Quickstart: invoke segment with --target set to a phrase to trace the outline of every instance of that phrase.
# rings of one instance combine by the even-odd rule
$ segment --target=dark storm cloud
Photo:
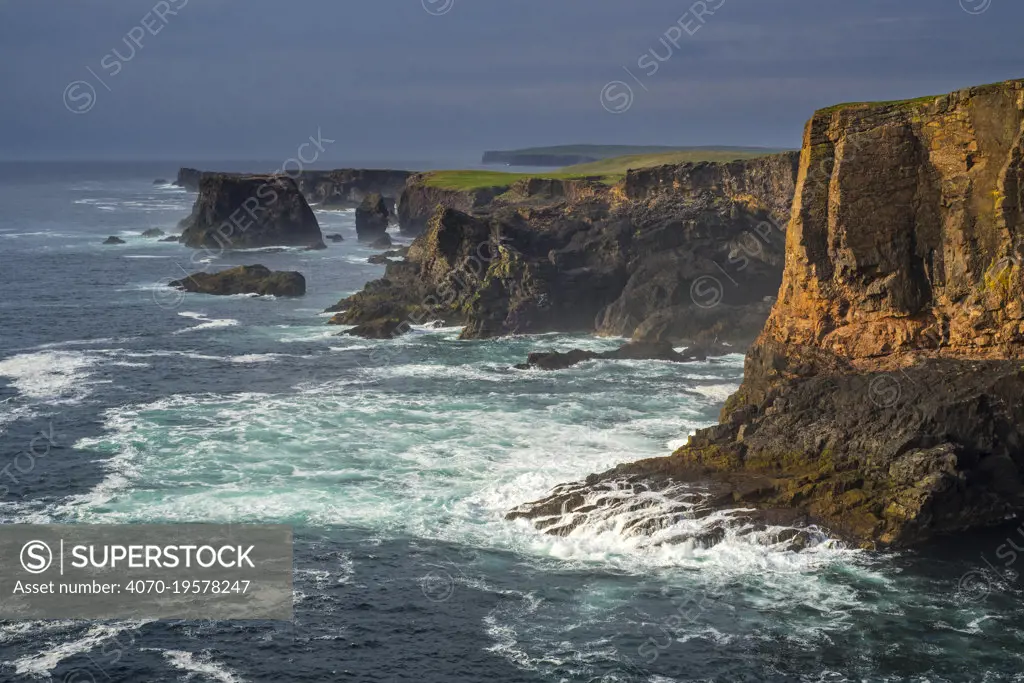
[[[1017,36],[1024,5],[1012,0],[705,0],[706,14],[690,0],[376,0],[372,2],[236,0],[39,0],[20,2],[0,2],[0,79],[5,105],[0,111],[0,156],[11,158],[283,158],[318,128],[336,140],[327,163],[356,159],[474,158],[481,149],[571,142],[798,145],[803,123],[814,108],[842,101],[908,97],[1024,75],[1024,48]],[[602,87],[619,79],[631,87],[634,97],[628,111],[614,116],[601,107]],[[69,108],[85,109],[93,87],[96,100],[87,113],[74,115],[65,104],[66,87],[76,81],[84,82],[67,91]],[[665,60],[649,75],[653,51]]]

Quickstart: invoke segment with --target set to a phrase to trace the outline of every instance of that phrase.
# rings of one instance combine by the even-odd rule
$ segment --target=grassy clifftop
[[[525,178],[556,179],[560,180],[589,179],[614,184],[623,180],[628,170],[675,164],[705,162],[724,162],[755,158],[772,154],[779,150],[746,148],[708,147],[652,153],[619,156],[583,164],[568,166],[550,172],[532,173],[514,173],[494,171],[468,170],[435,171],[428,174],[424,182],[428,186],[454,190],[472,190],[493,187],[505,187]],[[536,148],[542,150],[573,150],[591,146],[568,146],[560,148]],[[611,149],[616,147],[609,146],[598,149]]]

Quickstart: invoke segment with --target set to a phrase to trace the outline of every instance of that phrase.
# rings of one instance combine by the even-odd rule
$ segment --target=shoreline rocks
[[[216,295],[255,294],[288,297],[304,296],[306,290],[306,280],[300,273],[292,271],[272,271],[264,266],[259,264],[250,266],[240,266],[213,273],[198,272],[180,280],[172,282],[168,285],[189,292]]]
[[[164,231],[158,228],[153,228],[143,231],[140,235],[141,237],[148,238],[161,238],[165,236]]]
[[[316,249],[326,248],[316,217],[294,182],[286,176],[268,175],[243,175],[206,173],[201,176],[199,191],[191,215],[183,221],[182,243],[192,248],[221,249],[240,249],[281,246],[298,246]]]
[[[108,245],[119,245],[126,244],[125,240],[122,239],[116,236],[110,236],[101,244]]]

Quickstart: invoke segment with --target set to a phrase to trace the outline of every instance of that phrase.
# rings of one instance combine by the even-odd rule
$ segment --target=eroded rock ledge
[[[672,456],[623,465],[587,480],[585,488],[621,480],[655,486],[696,480],[729,491],[716,505],[789,511],[862,545],[911,545],[939,535],[1002,523],[1024,513],[1024,284],[1019,260],[1024,256],[1024,81],[1012,81],[906,102],[845,105],[817,112],[806,128],[780,295],[764,330],[747,355],[744,383],[723,409],[721,425],[699,432]],[[515,516],[541,519],[557,508],[576,509],[581,497],[561,494],[514,511]]]

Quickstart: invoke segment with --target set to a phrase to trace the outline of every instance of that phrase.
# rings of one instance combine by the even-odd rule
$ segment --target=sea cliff
[[[943,534],[1002,523],[1024,513],[1024,286],[1021,269],[1024,196],[1024,81],[1011,81],[910,101],[843,105],[816,112],[806,127],[786,245],[784,279],[767,324],[748,353],[743,385],[724,407],[720,425],[699,432],[670,457],[621,465],[580,485],[514,511],[511,516],[541,519],[556,510],[579,511],[586,497],[579,492],[623,482],[625,486],[663,489],[679,481],[702,482],[720,492],[713,505],[788,512],[788,519],[818,524],[860,545],[912,545]]]
[[[410,179],[399,206],[403,232],[423,230],[404,263],[390,265],[384,278],[333,307],[336,324],[366,325],[376,319],[409,316],[464,325],[464,338],[556,331],[576,331],[636,337],[645,341],[689,341],[721,337],[749,343],[761,329],[781,280],[783,255],[785,206],[792,202],[796,176],[795,153],[734,164],[689,164],[657,170],[617,182],[604,178],[520,178],[503,185],[489,185],[492,175],[467,188],[464,176],[426,174]],[[691,189],[679,192],[680,182]]]

